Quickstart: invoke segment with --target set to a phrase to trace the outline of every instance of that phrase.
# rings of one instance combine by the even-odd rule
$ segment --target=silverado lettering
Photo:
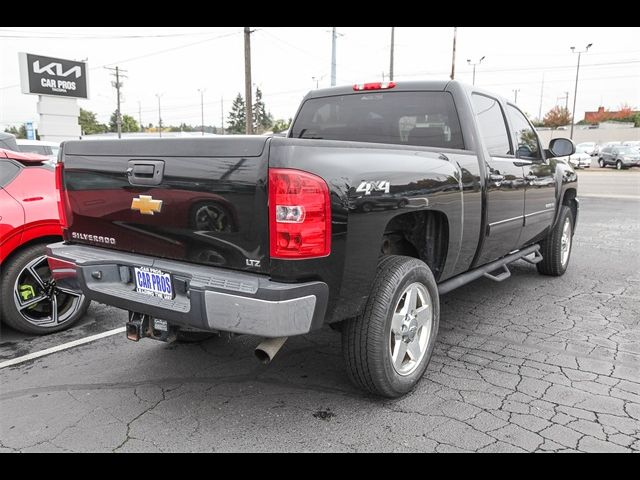
[[[50,259],[75,264],[77,274],[60,279],[59,286],[82,291],[87,298],[128,310],[127,338],[137,341],[144,337],[170,341],[227,332],[265,337],[255,352],[260,360],[269,362],[289,336],[306,334],[327,324],[341,332],[346,368],[354,384],[377,395],[396,398],[410,391],[422,377],[433,351],[439,324],[441,295],[481,277],[500,282],[510,277],[509,264],[523,259],[544,275],[561,276],[567,269],[579,211],[576,171],[557,157],[572,155],[575,149],[571,140],[556,138],[545,148],[527,117],[514,103],[481,89],[450,80],[356,85],[311,91],[304,99],[286,136],[257,136],[69,141],[62,144],[59,191],[65,241],[47,246]],[[150,196],[164,206],[160,215],[142,215],[131,210],[133,196]],[[110,236],[87,235],[76,230],[102,231]]]
[[[113,245],[117,244],[115,238],[108,237],[89,234],[76,232],[70,232],[73,239],[90,241],[93,242],[103,243]]]

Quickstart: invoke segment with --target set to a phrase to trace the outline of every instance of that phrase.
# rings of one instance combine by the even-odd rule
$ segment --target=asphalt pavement
[[[624,452],[640,450],[640,171],[592,170],[579,173],[581,209],[569,270],[562,278],[543,277],[526,262],[514,263],[510,280],[497,284],[484,278],[442,297],[440,332],[433,358],[422,381],[412,393],[399,400],[384,400],[364,395],[349,383],[342,364],[339,334],[327,328],[304,337],[291,338],[269,367],[257,363],[253,356],[256,337],[217,338],[198,344],[164,344],[147,339],[135,344],[119,334],[0,370],[0,452],[29,451],[422,451],[607,451]],[[0,362],[123,326],[125,312],[94,303],[81,323],[66,332],[34,339],[3,328],[0,341]]]

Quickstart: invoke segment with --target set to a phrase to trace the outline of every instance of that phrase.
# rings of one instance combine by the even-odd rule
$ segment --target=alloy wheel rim
[[[564,223],[563,228],[561,240],[561,262],[564,267],[567,263],[571,247],[571,240],[572,242],[571,233],[571,224],[569,218],[567,218]]]
[[[30,262],[19,272],[14,285],[14,302],[18,312],[24,320],[37,327],[55,327],[64,323],[71,319],[79,309],[84,296],[68,289],[58,286],[52,277],[47,262],[47,256],[41,255]]]
[[[406,376],[412,374],[419,366],[424,358],[431,335],[433,320],[433,307],[429,293],[424,285],[416,282],[408,285],[400,296],[393,311],[389,339],[389,352],[393,368],[399,375]]]

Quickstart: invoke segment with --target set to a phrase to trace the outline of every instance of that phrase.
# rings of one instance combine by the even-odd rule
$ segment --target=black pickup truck
[[[367,83],[312,91],[305,97],[286,137],[241,136],[183,139],[151,139],[64,142],[57,170],[60,215],[64,225],[64,242],[48,245],[49,263],[57,282],[82,291],[88,298],[130,311],[126,335],[134,341],[146,336],[161,340],[190,339],[221,332],[256,335],[267,338],[255,351],[265,362],[271,359],[289,336],[305,334],[328,323],[342,333],[343,350],[349,376],[356,385],[376,394],[395,398],[409,391],[425,373],[439,328],[439,296],[482,276],[501,282],[509,276],[508,265],[521,258],[535,265],[541,274],[559,276],[567,269],[578,214],[577,175],[571,166],[553,158],[573,154],[573,142],[555,138],[545,151],[534,128],[517,106],[498,96],[454,81]]]

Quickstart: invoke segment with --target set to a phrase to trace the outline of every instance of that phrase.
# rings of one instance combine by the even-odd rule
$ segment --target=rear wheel
[[[560,276],[564,274],[568,266],[572,245],[574,217],[573,213],[568,206],[563,205],[560,212],[560,216],[556,225],[548,235],[541,243],[541,253],[543,257],[542,261],[536,264],[539,273],[552,276]]]
[[[599,158],[598,160],[598,164],[600,167],[601,168],[605,168],[605,166],[606,166],[604,161],[603,158]]]
[[[428,266],[418,259],[402,256],[385,256],[379,263],[370,296],[361,315],[344,322],[342,333],[342,347],[349,377],[355,385],[374,394],[393,398],[406,394],[412,389],[424,374],[433,351],[439,323],[439,300],[436,283]]]
[[[5,324],[17,330],[31,334],[46,334],[66,329],[73,325],[85,312],[90,302],[84,295],[73,291],[61,288],[57,286],[51,275],[47,261],[45,244],[35,244],[25,248],[10,258],[3,268],[3,273],[0,279],[0,293],[2,318]]]
[[[616,166],[617,170],[621,170],[623,169],[623,165],[621,161],[619,159],[616,163]]]

